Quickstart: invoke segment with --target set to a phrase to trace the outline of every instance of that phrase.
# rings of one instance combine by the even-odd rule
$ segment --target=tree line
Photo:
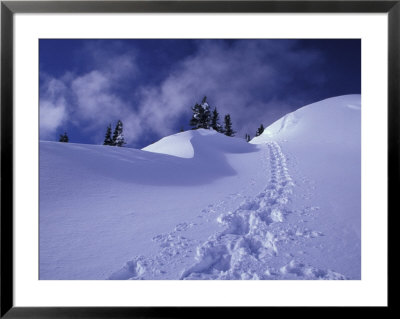
[[[123,132],[123,124],[121,120],[118,120],[114,130],[113,132],[112,129],[111,123],[107,126],[105,136],[105,138],[102,145],[115,146],[121,147],[126,144]],[[59,142],[69,142],[69,138],[66,132],[63,133],[65,134],[61,134],[59,138]]]
[[[196,103],[192,108],[193,113],[190,122],[190,126],[192,126],[192,129],[200,129],[198,128],[208,129],[212,128],[214,130],[227,136],[234,136],[236,132],[233,130],[232,125],[230,114],[226,114],[224,117],[224,122],[222,126],[220,123],[219,114],[216,107],[212,110],[207,102],[207,97],[205,96],[200,104]]]
[[[112,129],[111,124],[109,124],[106,130],[105,138],[103,144],[104,145],[121,147],[126,144],[123,132],[123,124],[121,120],[118,120],[118,121],[114,130],[113,134],[111,136]]]
[[[212,129],[227,136],[233,137],[237,132],[233,130],[231,117],[229,113],[224,116],[223,124],[220,123],[219,113],[215,106],[211,111],[211,108],[207,101],[207,97],[205,95],[201,103],[197,103],[191,108],[193,113],[189,123],[193,130],[202,128],[205,129]],[[121,147],[126,144],[123,132],[123,124],[121,120],[118,120],[113,132],[111,123],[107,126],[103,145]],[[59,137],[59,142],[69,142],[69,138],[66,132]],[[258,136],[262,134],[265,128],[262,123],[257,130],[255,136]],[[248,143],[252,137],[246,133],[245,135],[245,139]]]
[[[258,128],[256,132],[255,137],[260,136],[264,131],[264,127],[262,123],[259,128]],[[250,141],[251,137],[250,135],[246,133],[245,135],[245,139],[248,143]]]
[[[192,126],[192,129],[197,129],[201,128],[208,129],[212,128],[214,130],[227,136],[234,136],[236,132],[232,128],[232,123],[231,118],[229,113],[224,116],[224,121],[223,125],[220,124],[219,119],[219,114],[215,106],[212,111],[207,101],[207,97],[205,96],[200,104],[196,103],[192,108],[193,113],[190,122],[190,126]],[[262,123],[257,130],[255,136],[260,136],[264,131],[264,127]],[[247,132],[245,135],[245,139],[248,143],[250,141],[251,137]]]

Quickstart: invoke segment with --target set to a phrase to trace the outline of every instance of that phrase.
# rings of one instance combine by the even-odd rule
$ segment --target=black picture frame
[[[185,13],[238,12],[254,13],[258,12],[281,13],[295,12],[316,13],[388,13],[388,160],[388,218],[396,212],[399,184],[399,157],[400,131],[399,126],[400,110],[400,1],[373,1],[367,0],[345,1],[312,1],[193,1],[1,1],[1,283],[1,317],[10,318],[132,318],[139,317],[170,318],[214,315],[223,316],[240,314],[244,309],[247,317],[254,311],[268,313],[281,313],[282,309],[275,307],[252,307],[252,309],[219,307],[215,308],[203,307],[194,309],[190,307],[157,307],[153,308],[137,307],[37,307],[31,308],[15,307],[13,301],[13,156],[13,17],[15,13],[80,13],[161,12]],[[308,307],[289,307],[301,315]],[[389,296],[388,306],[379,309],[389,310],[391,304]],[[329,309],[335,313],[339,307]],[[324,307],[316,308],[325,312]]]

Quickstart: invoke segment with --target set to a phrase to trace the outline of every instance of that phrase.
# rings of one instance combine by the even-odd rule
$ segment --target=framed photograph
[[[399,144],[400,1],[1,1],[1,317],[58,317],[188,317],[195,311],[205,316],[211,310],[222,315],[232,311],[262,311],[323,307],[378,307],[389,310],[388,234],[389,212],[393,211],[398,183]]]

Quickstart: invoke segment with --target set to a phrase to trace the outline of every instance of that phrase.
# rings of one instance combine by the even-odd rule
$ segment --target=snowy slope
[[[296,182],[296,191],[292,199],[292,205],[299,207],[308,204],[318,210],[312,220],[307,220],[307,227],[318,228],[324,235],[319,241],[318,245],[325,253],[322,259],[319,250],[311,250],[307,252],[308,258],[312,258],[313,264],[322,267],[331,267],[353,279],[359,279],[361,275],[361,138],[361,95],[347,95],[328,99],[303,107],[294,112],[287,115],[268,127],[261,136],[254,138],[250,143],[257,144],[273,141],[278,142],[286,156],[291,159],[292,175]]]
[[[133,257],[137,255],[147,255],[158,252],[160,234],[168,233],[174,229],[186,229],[196,225],[196,229],[190,239],[193,244],[192,251],[187,253],[194,255],[196,246],[219,228],[219,224],[205,213],[213,204],[225,200],[230,202],[230,197],[240,191],[244,191],[242,185],[248,185],[249,192],[265,179],[259,177],[256,169],[257,155],[257,147],[238,139],[230,139],[219,134],[199,130],[185,134],[193,146],[195,156],[190,159],[126,148],[40,141],[40,279],[106,279]],[[176,273],[167,273],[167,278],[178,278],[180,269],[176,268]],[[248,162],[249,166],[241,167],[242,158]]]
[[[359,279],[361,275],[360,262],[360,96],[345,96],[326,100],[300,109],[274,123],[260,136],[247,143],[242,139],[227,137],[213,131],[199,130],[184,132],[166,137],[142,150],[101,146],[46,142],[40,142],[40,279]]]

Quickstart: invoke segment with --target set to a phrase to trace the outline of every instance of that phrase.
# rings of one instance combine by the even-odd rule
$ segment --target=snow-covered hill
[[[243,139],[227,137],[213,131],[203,130],[188,131],[166,137],[142,150],[70,143],[40,142],[40,279],[361,279],[360,225],[360,95],[333,98],[304,107],[286,116],[267,128],[263,134],[247,144]]]
[[[318,241],[319,249],[307,251],[308,258],[315,260],[314,264],[324,268],[338,264],[333,268],[353,279],[359,279],[361,275],[361,144],[361,95],[347,95],[328,99],[303,107],[285,116],[268,127],[261,136],[255,138],[250,142],[256,144],[274,141],[280,144],[285,155],[291,159],[291,172],[296,184],[293,195],[291,199],[292,205],[298,208],[309,203],[317,210],[314,217],[306,222],[307,227],[318,229],[324,235]],[[322,259],[321,252],[325,252]]]

